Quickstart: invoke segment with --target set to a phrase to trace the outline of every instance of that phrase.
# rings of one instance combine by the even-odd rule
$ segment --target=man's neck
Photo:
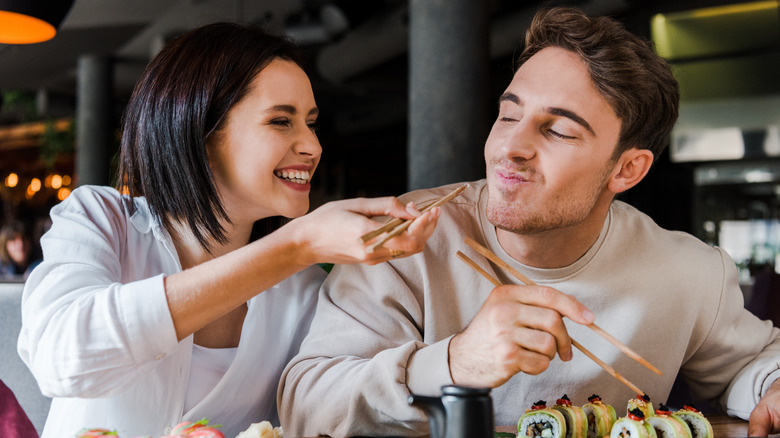
[[[606,219],[610,202],[600,208],[596,207],[584,221],[572,226],[530,234],[519,234],[511,231],[496,229],[498,241],[501,246],[511,257],[527,266],[549,269],[569,266],[585,254],[598,239]]]

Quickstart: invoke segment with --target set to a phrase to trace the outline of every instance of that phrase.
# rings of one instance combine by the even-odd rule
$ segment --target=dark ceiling
[[[315,95],[322,112],[321,140],[324,148],[323,163],[328,172],[322,172],[318,194],[323,201],[335,197],[397,193],[405,191],[408,85],[408,2],[402,0],[76,0],[58,35],[51,41],[30,45],[0,45],[0,90],[38,96],[40,112],[49,117],[69,117],[74,115],[76,100],[76,65],[81,55],[105,56],[113,61],[117,120],[137,78],[148,61],[164,42],[184,30],[215,21],[236,21],[260,24],[288,34],[303,47],[308,58]],[[650,17],[656,13],[735,3],[739,1],[705,0],[605,0],[549,1],[495,0],[490,3],[491,99],[495,100],[512,77],[512,57],[521,46],[525,28],[535,10],[546,5],[568,4],[578,6],[590,13],[613,15],[621,20],[633,31],[648,37]],[[0,127],[16,125],[23,121],[18,110],[5,105],[0,110]],[[14,160],[5,155],[0,161],[8,166]],[[0,155],[5,153],[0,137]],[[0,175],[8,173],[0,164]]]
[[[288,34],[309,50],[316,70],[331,85],[340,84],[349,86],[352,79],[374,71],[386,62],[406,54],[407,0],[133,0],[76,0],[57,37],[47,42],[28,45],[0,45],[0,89],[48,90],[54,93],[74,94],[77,59],[86,54],[110,56],[115,62],[117,97],[127,96],[141,69],[164,41],[187,29],[213,21],[239,21],[260,24]],[[524,28],[533,12],[543,5],[569,4],[578,6],[589,12],[617,16],[638,32],[645,33],[653,13],[740,2],[719,0],[613,0],[547,1],[494,0],[490,2],[491,16],[491,53],[494,58],[509,55],[521,45]],[[365,49],[369,47],[381,49],[372,53],[361,53],[365,60],[339,58],[345,49]]]

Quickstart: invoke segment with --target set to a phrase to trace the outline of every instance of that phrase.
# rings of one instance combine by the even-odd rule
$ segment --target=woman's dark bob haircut
[[[150,62],[136,85],[124,114],[117,188],[134,197],[145,196],[153,215],[170,231],[173,221],[188,225],[203,248],[208,250],[214,242],[225,243],[227,239],[222,223],[230,222],[218,193],[207,157],[206,139],[221,128],[227,114],[248,92],[250,84],[257,74],[277,57],[304,65],[296,46],[288,40],[260,29],[232,23],[214,23],[194,29],[174,39]]]

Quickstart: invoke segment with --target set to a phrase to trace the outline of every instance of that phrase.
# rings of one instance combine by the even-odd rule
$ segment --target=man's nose
[[[515,124],[508,133],[502,146],[502,150],[506,158],[513,159],[530,160],[536,155],[538,142],[540,141],[538,127],[530,118],[525,118]]]

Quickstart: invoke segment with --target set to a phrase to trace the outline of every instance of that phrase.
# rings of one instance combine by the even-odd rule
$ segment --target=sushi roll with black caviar
[[[567,433],[565,418],[561,412],[547,407],[545,400],[541,400],[533,404],[531,409],[527,410],[520,418],[518,422],[518,437],[549,438],[565,438]]]
[[[610,434],[610,438],[658,438],[655,430],[645,419],[644,413],[638,408],[633,408],[626,416],[618,419],[613,426]]]
[[[603,402],[597,394],[593,394],[588,399],[588,403],[582,406],[583,413],[585,414],[587,421],[587,438],[599,438],[609,436],[613,425],[617,419],[617,416],[614,407]]]
[[[646,418],[646,420],[655,430],[658,438],[692,438],[692,433],[689,426],[681,419],[673,416],[667,406],[661,403],[655,411],[655,416]]]
[[[645,419],[651,417],[655,415],[655,411],[652,403],[649,396],[645,393],[646,394],[637,394],[637,397],[628,401],[627,409],[627,413],[635,409],[640,409],[644,415]]]
[[[687,424],[690,429],[693,438],[713,438],[713,432],[712,427],[708,419],[699,411],[694,407],[686,405],[681,409],[673,413],[672,416],[682,420]]]
[[[571,401],[565,393],[562,398],[558,399],[552,409],[558,411],[563,415],[566,425],[566,433],[565,438],[587,438],[588,426],[587,418],[582,408],[578,406],[573,406]]]

